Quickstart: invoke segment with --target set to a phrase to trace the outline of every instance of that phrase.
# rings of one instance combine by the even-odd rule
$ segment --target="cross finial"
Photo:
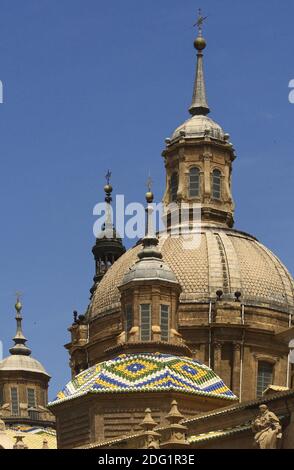
[[[153,181],[151,177],[150,172],[149,174],[146,185],[147,185],[147,188],[150,193],[151,189],[152,191]]]
[[[108,170],[106,175],[105,176],[108,186],[109,185],[111,177],[112,174],[110,170]]]
[[[22,292],[18,291],[17,290],[15,294],[16,298],[16,302],[19,302],[22,296]]]
[[[17,291],[15,295],[16,295],[16,300],[15,307],[17,314],[17,316],[20,316],[21,314],[22,305],[20,300],[22,295],[22,293],[18,291]]]
[[[205,17],[202,16],[202,12],[201,8],[199,8],[198,13],[198,17],[197,21],[194,26],[197,26],[199,35],[200,37],[202,34],[202,29],[204,21],[207,19],[207,16]]]

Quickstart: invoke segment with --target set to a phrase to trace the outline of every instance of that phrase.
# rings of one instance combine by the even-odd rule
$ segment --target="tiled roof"
[[[291,390],[282,391],[266,395],[263,395],[263,397],[256,399],[240,403],[235,403],[229,406],[203,413],[193,417],[184,419],[183,423],[187,425],[200,421],[212,420],[218,416],[237,413],[241,410],[250,409],[257,407],[262,404],[270,404],[270,403],[281,399],[285,399],[294,397],[294,389],[289,389]]]
[[[236,426],[222,429],[218,430],[215,430],[204,433],[202,433],[188,437],[188,440],[189,444],[204,442],[221,438],[230,436],[236,434],[251,430],[252,426],[252,422],[251,421]],[[284,416],[278,415],[280,416],[278,416],[280,420],[284,419]]]
[[[46,440],[49,449],[56,449],[57,447],[56,431],[53,429],[49,429],[24,425],[15,425],[6,429],[5,433],[14,441],[15,441],[14,437],[20,432],[23,437],[23,442],[27,445],[29,449],[42,449],[44,440]]]
[[[294,282],[292,277],[280,260],[268,249],[251,236],[231,229],[222,229],[218,227],[202,227],[199,242],[191,249],[190,243],[185,243],[184,237],[159,237],[159,246],[164,260],[175,274],[182,288],[180,299],[181,302],[209,301],[215,294],[216,290],[222,289],[224,293],[233,296],[236,291],[241,291],[243,301],[253,305],[263,304],[271,307],[276,306],[280,311],[294,311]],[[124,275],[137,259],[137,254],[141,249],[140,245],[129,250],[114,263],[97,287],[88,313],[92,318],[96,316],[120,307],[120,294],[117,287],[121,284]]]
[[[225,437],[242,432],[246,431],[252,428],[250,423],[242,425],[224,429],[220,430],[216,430],[191,436],[187,439],[190,444],[195,443],[207,441],[219,438]]]
[[[289,391],[290,389],[288,387],[282,386],[271,384],[264,390],[263,395],[267,395],[269,393],[280,392]]]
[[[207,366],[189,358],[159,353],[142,353],[138,354],[123,354],[114,359],[98,364],[79,374],[58,394],[56,400],[51,405],[89,393],[113,393],[173,391],[231,400],[236,400],[237,398],[218,376]]]

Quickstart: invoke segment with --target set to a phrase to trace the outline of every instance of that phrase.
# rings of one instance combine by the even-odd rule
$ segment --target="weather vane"
[[[198,17],[197,22],[192,26],[197,26],[200,37],[202,34],[202,29],[204,21],[207,19],[207,16],[205,17],[202,16],[202,12],[201,8],[199,8],[198,13]]]
[[[109,185],[111,177],[112,174],[110,170],[108,170],[106,175],[105,176],[108,186]]]

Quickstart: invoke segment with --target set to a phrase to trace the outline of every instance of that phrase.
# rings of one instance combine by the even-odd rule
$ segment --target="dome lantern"
[[[97,238],[95,244],[92,249],[95,261],[95,275],[93,279],[94,283],[90,290],[91,298],[92,298],[97,286],[107,271],[118,258],[125,252],[125,248],[122,243],[122,240],[117,233],[113,224],[111,210],[112,194],[113,188],[110,183],[111,173],[109,169],[106,175],[106,185],[104,186],[106,219],[101,232]]]
[[[207,101],[203,65],[203,51],[207,45],[202,35],[202,26],[205,19],[200,10],[198,19],[196,24],[198,28],[198,35],[194,43],[197,53],[196,75],[194,82],[192,102],[189,111],[192,116],[175,129],[170,139],[166,140],[165,150],[161,153],[164,158],[166,171],[166,187],[163,200],[167,215],[174,214],[178,210],[177,206],[183,203],[198,204],[201,210],[201,222],[232,228],[234,221],[234,205],[231,186],[232,163],[235,158],[234,148],[229,140],[229,136],[218,123],[207,116],[210,111]],[[189,214],[184,215],[181,219],[190,222],[190,207]],[[167,218],[168,229],[175,224]]]
[[[190,354],[189,348],[183,345],[182,338],[178,331],[177,307],[181,290],[179,283],[173,271],[162,259],[162,255],[158,247],[159,241],[155,233],[153,225],[153,195],[150,184],[146,196],[147,205],[146,210],[146,234],[142,242],[143,248],[138,252],[136,262],[124,275],[119,289],[121,294],[122,323],[125,331],[118,337],[118,343],[124,351],[132,349],[133,347],[150,351],[173,351],[177,350],[181,353]]]

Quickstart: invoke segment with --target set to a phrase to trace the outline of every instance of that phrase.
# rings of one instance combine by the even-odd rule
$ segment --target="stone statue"
[[[268,409],[267,405],[263,404],[259,406],[260,412],[252,424],[252,430],[255,434],[254,438],[256,443],[260,449],[276,449],[278,441],[282,436],[281,430],[282,430],[280,422],[277,416],[272,412]]]
[[[147,449],[160,449],[159,442],[153,435],[149,434],[147,437]]]

